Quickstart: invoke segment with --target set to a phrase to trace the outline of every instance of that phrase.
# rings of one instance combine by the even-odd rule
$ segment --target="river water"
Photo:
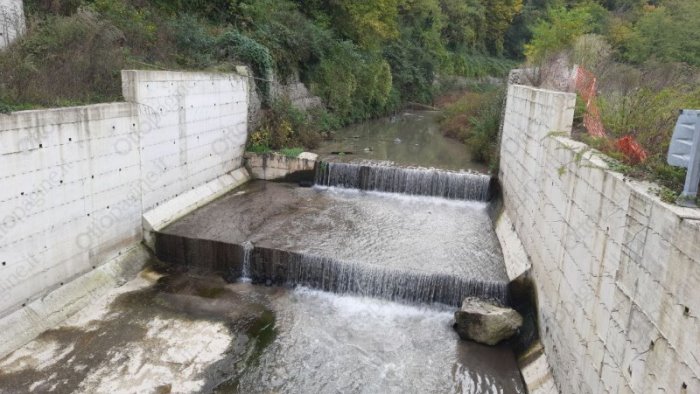
[[[332,140],[324,141],[316,151],[324,160],[347,161],[367,160],[382,161],[390,161],[400,165],[410,165],[455,170],[465,170],[469,169],[484,173],[488,172],[487,166],[474,161],[469,147],[453,139],[444,137],[440,132],[438,121],[440,113],[433,111],[406,111],[391,117],[374,120],[343,128],[334,133]]]

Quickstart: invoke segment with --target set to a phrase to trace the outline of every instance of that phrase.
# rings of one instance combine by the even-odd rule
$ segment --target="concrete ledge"
[[[555,382],[548,361],[541,344],[537,343],[530,351],[519,358],[518,362],[524,382],[530,394],[560,394]]]
[[[122,285],[135,276],[150,258],[149,253],[142,245],[138,244],[122,252],[122,255],[60,287],[47,295],[0,319],[0,359],[37,337],[41,333],[58,325],[70,318],[102,296],[106,295],[110,289]]]
[[[250,180],[250,176],[245,168],[240,168],[229,173],[219,177],[190,191],[184,193],[144,213],[142,218],[144,234],[144,240],[146,244],[151,250],[155,250],[155,240],[153,236],[153,232],[160,230],[176,220],[221,196]]]
[[[495,231],[500,243],[504,258],[504,262],[509,280],[512,281],[519,277],[531,269],[531,264],[523,245],[507,212],[503,211],[496,219],[495,224]]]
[[[310,152],[303,152],[297,157],[288,157],[276,152],[271,152],[259,154],[258,153],[246,152],[244,156],[246,168],[250,171],[251,175],[254,179],[271,180],[278,180],[302,174],[313,174],[318,155]]]

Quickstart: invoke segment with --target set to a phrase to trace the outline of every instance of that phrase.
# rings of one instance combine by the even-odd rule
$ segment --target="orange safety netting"
[[[594,74],[589,71],[582,66],[578,66],[575,77],[575,86],[576,90],[586,104],[586,110],[583,121],[584,126],[590,135],[595,137],[608,138],[606,134],[596,102],[596,84],[597,80]],[[615,141],[615,145],[616,149],[623,153],[627,161],[631,164],[636,164],[645,161],[648,155],[641,145],[630,135],[621,138]]]
[[[616,147],[619,151],[623,153],[628,163],[633,164],[637,164],[646,160],[648,155],[646,151],[642,147],[632,136],[628,135],[621,138],[616,141]]]
[[[596,76],[581,66],[578,66],[575,78],[575,86],[577,91],[586,104],[586,111],[584,115],[584,125],[589,134],[596,137],[604,137],[606,134],[601,119],[596,102]]]

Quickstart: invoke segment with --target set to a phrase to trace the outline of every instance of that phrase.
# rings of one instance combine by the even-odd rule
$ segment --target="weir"
[[[331,186],[357,189],[367,191],[375,191],[406,194],[420,196],[433,196],[451,199],[482,201],[489,201],[492,197],[492,178],[487,175],[469,172],[459,172],[417,167],[403,167],[383,165],[378,163],[367,162],[359,163],[339,163],[323,161],[317,164],[315,182],[319,186]]]
[[[417,303],[440,303],[458,307],[467,295],[508,304],[507,278],[500,247],[488,216],[489,176],[416,168],[405,168],[376,165],[337,163],[320,163],[315,188],[300,188],[290,184],[256,181],[178,221],[160,232],[156,238],[156,253],[161,260],[222,273],[231,281],[242,279],[258,283],[292,286],[300,285],[321,290]]]

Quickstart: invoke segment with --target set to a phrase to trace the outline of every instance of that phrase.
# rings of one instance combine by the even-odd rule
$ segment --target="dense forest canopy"
[[[434,95],[437,75],[473,77],[504,74],[515,62],[527,58],[534,63],[573,45],[576,38],[587,33],[599,35],[618,61],[641,65],[651,59],[662,62],[680,62],[700,67],[700,30],[693,28],[700,15],[700,1],[684,0],[359,0],[26,0],[25,5],[29,19],[29,34],[0,59],[3,75],[0,98],[5,105],[45,105],[106,100],[119,96],[118,69],[125,67],[224,69],[235,62],[248,63],[260,78],[267,79],[274,74],[281,81],[296,73],[324,99],[329,109],[344,121],[355,121],[382,114],[407,101],[430,102]]]

